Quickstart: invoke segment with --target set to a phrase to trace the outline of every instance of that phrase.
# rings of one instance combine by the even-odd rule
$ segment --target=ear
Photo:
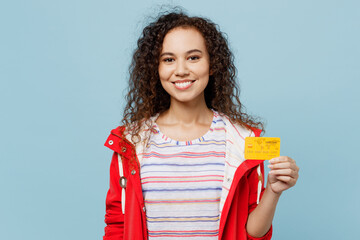
[[[210,69],[209,74],[209,76],[212,76],[213,75],[213,71],[214,70]]]

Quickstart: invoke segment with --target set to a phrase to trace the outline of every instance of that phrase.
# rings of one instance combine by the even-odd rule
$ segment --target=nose
[[[189,72],[187,65],[185,61],[180,61],[180,59],[177,63],[175,71],[175,75],[181,77],[186,76],[190,73]]]

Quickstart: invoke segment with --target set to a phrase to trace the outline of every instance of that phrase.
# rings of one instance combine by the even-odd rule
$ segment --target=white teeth
[[[188,86],[193,82],[189,81],[187,82],[176,82],[175,84],[177,87],[184,88]]]

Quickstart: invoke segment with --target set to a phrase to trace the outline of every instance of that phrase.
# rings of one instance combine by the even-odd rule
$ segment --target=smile
[[[196,80],[187,80],[185,81],[181,81],[173,82],[173,83],[177,89],[184,90],[190,87],[195,81]]]

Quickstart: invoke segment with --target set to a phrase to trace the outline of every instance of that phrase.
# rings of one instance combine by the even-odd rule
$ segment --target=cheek
[[[207,77],[208,78],[210,74],[210,70],[208,65],[207,64],[203,64],[205,65],[199,66],[197,73],[198,71],[199,76],[203,77]]]
[[[168,80],[171,76],[172,72],[170,67],[166,66],[161,66],[160,64],[158,71],[160,80],[163,81],[164,81]]]
[[[169,80],[171,76],[171,71],[170,71],[168,66],[162,66],[160,65],[158,70],[160,82],[165,91],[168,92],[169,84],[169,83],[171,84]]]

